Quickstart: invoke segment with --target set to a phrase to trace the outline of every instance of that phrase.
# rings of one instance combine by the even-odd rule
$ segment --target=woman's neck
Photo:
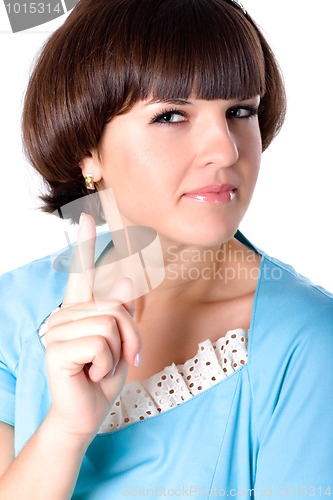
[[[160,236],[156,238],[144,235],[143,242],[130,243],[131,239],[130,234],[125,231],[112,234],[114,247],[102,257],[98,265],[98,287],[107,294],[108,287],[120,269],[120,274],[131,277],[138,286],[136,296],[136,308],[143,310],[156,303],[175,304],[180,301],[184,306],[189,305],[227,301],[251,293],[255,288],[259,272],[260,255],[255,252],[233,237],[229,241],[215,246],[205,247],[197,245],[188,245],[167,239]],[[147,240],[154,242],[146,247]]]
[[[156,301],[161,302],[175,303],[179,301],[185,304],[197,304],[218,302],[233,299],[251,292],[255,289],[259,272],[260,260],[260,255],[243,244],[235,238],[217,246],[207,247],[180,244],[160,238],[165,276],[160,285],[146,295],[138,298],[136,305],[143,308]]]

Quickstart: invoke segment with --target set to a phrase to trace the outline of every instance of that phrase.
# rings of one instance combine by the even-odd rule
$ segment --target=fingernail
[[[79,224],[81,228],[84,223],[85,221],[85,215],[87,215],[83,212],[82,212],[80,217]]]
[[[141,366],[142,361],[141,354],[142,353],[138,352],[135,357],[134,364],[134,366],[139,367],[137,366]]]

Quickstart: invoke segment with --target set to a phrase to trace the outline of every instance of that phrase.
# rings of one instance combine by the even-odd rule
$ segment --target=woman
[[[37,63],[26,94],[23,123],[26,153],[50,189],[44,197],[45,207],[77,221],[77,198],[81,214],[77,245],[70,273],[59,272],[63,260],[42,259],[1,277],[6,296],[2,304],[0,439],[2,443],[0,485],[5,498],[19,498],[24,483],[24,498],[120,498],[124,496],[285,496],[326,496],[332,487],[333,453],[331,429],[333,407],[332,386],[333,375],[332,352],[333,315],[332,295],[299,276],[291,267],[272,258],[251,244],[237,229],[249,205],[258,176],[261,152],[266,149],[283,124],[285,105],[283,84],[274,55],[244,7],[231,0],[111,0],[81,0],[63,26],[49,39]],[[146,293],[137,292],[136,276],[110,284],[112,264],[124,255],[122,226],[128,238],[135,227],[147,227],[157,234],[163,260],[164,278]],[[95,225],[104,215],[110,227],[113,244],[97,238],[95,255]],[[154,255],[149,263],[156,271],[161,267]],[[128,256],[136,256],[130,237]]]

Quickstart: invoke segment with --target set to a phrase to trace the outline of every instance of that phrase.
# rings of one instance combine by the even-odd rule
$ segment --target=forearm
[[[5,473],[0,479],[0,500],[30,500],[66,500],[72,497],[82,461],[86,450],[89,445],[89,440],[82,442],[78,439],[72,439],[55,430],[52,419],[48,415],[40,427],[27,443]]]

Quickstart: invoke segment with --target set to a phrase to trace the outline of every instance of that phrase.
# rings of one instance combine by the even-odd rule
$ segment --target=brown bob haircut
[[[53,212],[68,203],[88,194],[79,164],[80,160],[98,147],[105,125],[117,115],[128,112],[138,100],[151,96],[160,99],[195,97],[208,100],[252,97],[259,94],[261,98],[259,118],[263,151],[267,148],[282,126],[285,117],[286,103],[283,80],[276,59],[264,37],[253,20],[229,0],[80,0],[63,25],[49,38],[38,57],[25,96],[22,124],[24,150],[31,163],[44,179],[48,193],[40,198],[44,201],[43,211]]]

